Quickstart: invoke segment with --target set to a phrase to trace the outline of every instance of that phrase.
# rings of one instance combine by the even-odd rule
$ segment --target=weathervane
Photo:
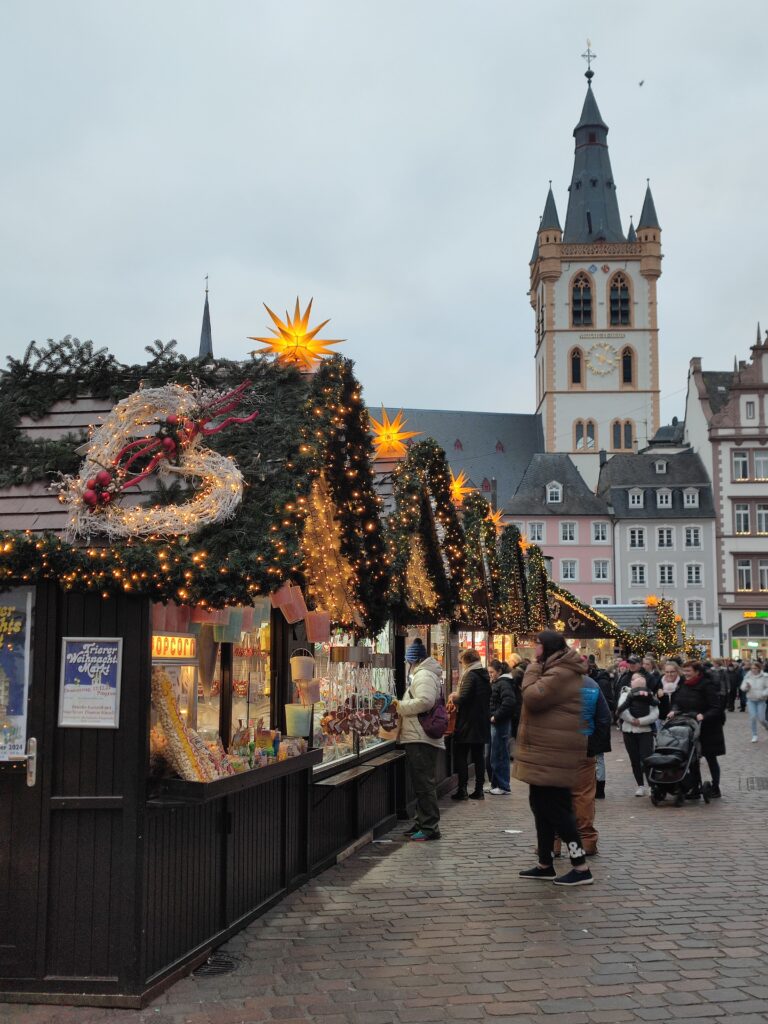
[[[597,56],[591,49],[591,41],[588,37],[587,42],[587,50],[581,55],[583,59],[585,59],[587,63],[588,69],[585,75],[588,81],[589,85],[591,85],[591,80],[594,76],[594,73],[591,69],[591,63],[595,60]]]

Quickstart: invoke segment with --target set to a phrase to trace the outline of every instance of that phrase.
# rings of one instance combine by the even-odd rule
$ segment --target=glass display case
[[[294,704],[306,706],[312,725],[312,746],[324,752],[321,766],[351,758],[397,738],[397,722],[393,704],[395,696],[392,630],[389,626],[373,640],[356,640],[349,634],[337,633],[327,642],[310,645],[315,664],[313,686],[294,683]]]

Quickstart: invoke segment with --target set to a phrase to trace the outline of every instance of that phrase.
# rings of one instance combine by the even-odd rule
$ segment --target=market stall
[[[0,404],[13,395],[13,414],[46,427],[38,436],[26,428],[0,441],[5,466],[0,510],[46,530],[5,530],[0,541],[0,574],[4,586],[0,692],[0,839],[6,871],[0,909],[0,999],[138,1006],[364,834],[391,826],[396,814],[397,757],[386,707],[394,693],[393,636],[385,600],[389,571],[371,476],[367,417],[349,361],[325,360],[312,376],[260,358],[241,364],[192,365],[166,348],[145,366],[128,367],[70,344],[15,365],[0,380]],[[58,472],[59,502],[35,483]],[[86,435],[55,428],[60,411],[62,423],[96,427]],[[345,714],[349,732],[330,728]]]

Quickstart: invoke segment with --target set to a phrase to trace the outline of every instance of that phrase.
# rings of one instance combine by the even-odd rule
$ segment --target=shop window
[[[582,271],[575,278],[572,285],[571,317],[573,326],[592,326],[592,291],[590,278]]]
[[[611,326],[629,326],[631,322],[630,289],[628,280],[624,274],[617,272],[610,281],[609,290],[610,322]]]
[[[581,348],[576,348],[571,351],[569,363],[570,371],[570,385],[578,387],[583,386],[583,372],[584,358]]]
[[[747,592],[752,591],[752,564],[750,560],[737,560],[736,564],[737,576],[737,590],[741,592]]]

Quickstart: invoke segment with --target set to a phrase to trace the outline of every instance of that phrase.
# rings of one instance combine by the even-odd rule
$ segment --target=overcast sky
[[[349,339],[340,349],[355,360],[370,404],[526,412],[534,410],[533,315],[526,296],[531,252],[550,177],[563,223],[573,156],[572,132],[583,104],[586,37],[596,53],[594,92],[609,129],[610,151],[623,223],[638,215],[649,176],[663,233],[664,271],[659,287],[663,416],[682,415],[688,360],[700,354],[707,369],[730,369],[735,354],[746,359],[758,318],[768,327],[767,223],[768,7],[764,0],[649,0],[637,5],[503,0],[92,0],[5,0],[0,47],[4,157],[0,163],[0,343],[5,354],[19,355],[29,341],[73,335],[106,346],[123,360],[136,360],[152,340],[176,338],[186,354],[198,352],[205,273],[209,273],[214,352],[240,359],[253,347],[246,336],[267,333],[263,301],[277,310],[314,295],[317,318],[331,317],[330,336]]]

